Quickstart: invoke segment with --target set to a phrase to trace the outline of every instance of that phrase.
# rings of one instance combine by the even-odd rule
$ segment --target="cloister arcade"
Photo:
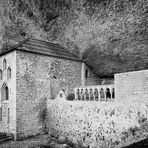
[[[114,85],[98,85],[96,86],[91,86],[79,87],[75,88],[75,100],[90,101],[105,101],[114,100],[115,98],[115,92]]]

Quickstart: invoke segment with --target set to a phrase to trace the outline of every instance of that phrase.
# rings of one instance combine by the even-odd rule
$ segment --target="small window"
[[[3,79],[2,70],[0,68],[0,80],[2,80]]]
[[[11,69],[12,68],[8,67],[7,72],[7,78],[8,80],[11,79]]]
[[[88,70],[86,68],[85,73],[85,77],[87,80],[88,76]]]
[[[3,70],[6,70],[7,64],[6,59],[4,59],[3,62]]]

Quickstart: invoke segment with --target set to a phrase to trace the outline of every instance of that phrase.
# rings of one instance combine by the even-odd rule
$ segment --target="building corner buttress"
[[[85,86],[85,64],[86,63],[82,62],[81,67],[81,86]]]

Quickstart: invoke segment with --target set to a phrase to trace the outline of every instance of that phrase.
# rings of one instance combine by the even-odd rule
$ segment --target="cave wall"
[[[81,76],[84,77],[84,81],[86,82],[84,82],[85,86],[94,85],[100,85],[100,78],[94,73],[90,67],[85,64],[84,65],[84,74]]]
[[[0,46],[4,47],[15,43],[29,36],[31,36],[51,42],[58,43],[71,52],[77,55],[93,67],[94,71],[99,75],[106,76],[110,75],[111,76],[115,73],[123,72],[146,69],[148,68],[148,63],[147,59],[148,51],[148,4],[148,0],[127,0],[123,1],[115,0],[80,0],[82,1],[74,0],[67,1],[43,0],[34,1],[26,0],[25,1],[19,0],[16,1],[12,0],[3,0],[0,6],[0,17],[2,18],[0,21]]]

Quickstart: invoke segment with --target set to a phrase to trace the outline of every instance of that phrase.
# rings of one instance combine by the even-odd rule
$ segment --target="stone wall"
[[[2,121],[0,121],[0,132],[6,132],[11,133],[15,136],[13,137],[16,138],[16,52],[14,51],[10,53],[8,53],[0,57],[0,68],[2,71],[2,80],[0,80],[0,105],[2,108]],[[9,100],[6,100],[2,102],[2,87],[5,83],[8,88],[9,96]],[[7,76],[8,75],[7,70],[9,66],[11,69],[11,77],[9,80]],[[3,63],[4,58],[6,61],[6,70],[4,70]]]
[[[148,125],[148,103],[140,103],[126,104],[122,103],[122,104],[117,103],[101,102],[103,103],[90,101],[92,102],[85,101],[87,102],[61,100],[57,99],[58,100],[52,100],[47,102],[47,129],[50,135],[54,136],[61,142],[65,141],[69,141],[80,146],[89,146],[93,148],[116,148],[123,147],[146,138],[148,135],[147,131]]]
[[[45,98],[50,99],[54,99],[55,97],[61,89],[65,89],[67,93],[72,92],[74,87],[81,85],[81,63],[79,62],[72,61],[61,59],[54,58],[52,57],[35,54],[24,52],[17,51],[17,126],[18,138],[21,138],[26,137],[30,135],[39,133],[44,129],[42,128],[44,123],[42,117],[42,112],[44,112],[45,102]]]
[[[85,79],[85,86],[92,85],[99,85],[100,83],[100,78],[94,74],[90,68],[85,64],[84,69],[84,75],[83,75]],[[86,76],[86,70],[88,70],[87,79]]]
[[[16,89],[17,93],[17,132],[18,134],[17,139],[21,138],[36,134],[42,132],[43,128],[42,127],[43,121],[42,123],[42,118],[40,118],[40,113],[42,110],[45,104],[45,98],[50,98],[50,68],[51,64],[50,59],[48,56],[42,56],[35,54],[24,52],[17,51],[17,62],[16,60],[17,68],[17,85]]]
[[[51,99],[55,98],[59,91],[64,89],[66,94],[75,92],[74,91],[74,88],[77,86],[81,86],[82,81],[81,78],[81,62],[67,60],[54,58],[51,58],[51,72],[50,70],[51,78]]]
[[[115,74],[115,89],[116,93],[115,94],[115,98],[119,101],[129,101],[135,99],[133,100],[139,101],[143,101],[147,100],[148,94],[148,70],[143,70],[141,71],[128,72],[126,73]]]
[[[100,78],[100,83],[101,85],[114,84],[114,78]]]

